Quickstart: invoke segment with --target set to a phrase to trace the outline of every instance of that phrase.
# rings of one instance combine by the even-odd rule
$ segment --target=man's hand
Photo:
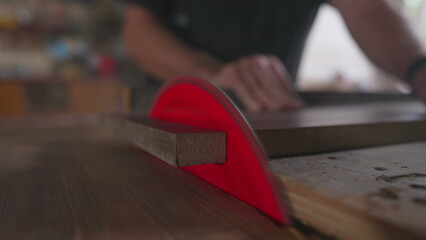
[[[170,78],[184,73],[190,73],[210,79],[224,89],[232,90],[241,100],[249,111],[291,109],[299,108],[303,105],[292,89],[286,69],[278,58],[272,56],[258,55],[246,57],[239,60],[223,66],[222,62],[209,55],[189,46],[168,29],[156,15],[148,9],[135,5],[129,5],[126,11],[124,32],[126,44],[129,53],[139,64],[145,70],[157,78],[165,81]]]
[[[425,103],[426,103],[426,67],[423,67],[414,77],[412,81],[412,87],[414,91],[421,100]]]
[[[284,65],[277,57],[268,55],[253,55],[235,61],[224,66],[211,80],[224,89],[228,89],[236,93],[248,110],[253,111],[291,109],[297,109],[304,106],[295,93],[289,80],[289,76]]]

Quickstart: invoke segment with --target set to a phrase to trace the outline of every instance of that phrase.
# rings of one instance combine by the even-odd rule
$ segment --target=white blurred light
[[[419,7],[422,2],[424,2],[424,0],[406,0],[404,1],[407,6],[411,8],[415,8]]]

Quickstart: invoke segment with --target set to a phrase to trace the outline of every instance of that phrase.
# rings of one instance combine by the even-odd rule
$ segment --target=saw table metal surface
[[[131,145],[121,141],[92,126],[85,126],[84,121],[77,118],[57,117],[49,119],[39,117],[35,119],[4,121],[0,123],[0,239],[300,239],[321,239],[316,235],[309,236],[292,227],[283,228],[277,225],[270,219],[249,206],[187,173],[154,159]]]

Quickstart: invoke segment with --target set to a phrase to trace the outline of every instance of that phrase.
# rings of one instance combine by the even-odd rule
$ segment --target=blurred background
[[[121,37],[121,17],[125,4],[117,0],[0,0],[0,116],[15,116],[63,113],[78,114],[93,114],[108,111],[127,111],[132,108],[131,88],[144,88],[143,76],[137,67],[127,58]],[[297,87],[302,91],[378,92],[395,93],[410,93],[409,87],[372,66],[350,37],[338,13],[331,6],[323,5],[309,37],[299,73]],[[412,25],[426,41],[426,0],[394,0],[400,5],[400,9],[410,20]]]

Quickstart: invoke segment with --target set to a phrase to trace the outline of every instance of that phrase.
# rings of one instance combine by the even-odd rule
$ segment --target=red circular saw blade
[[[206,164],[184,167],[182,169],[195,175],[207,182],[215,186],[262,211],[280,223],[289,224],[290,220],[286,213],[281,196],[274,180],[262,147],[253,131],[241,113],[224,93],[218,88],[212,84],[199,78],[188,76],[182,76],[167,82],[159,92],[150,113],[151,118],[227,132],[227,151],[226,162],[221,164]]]

